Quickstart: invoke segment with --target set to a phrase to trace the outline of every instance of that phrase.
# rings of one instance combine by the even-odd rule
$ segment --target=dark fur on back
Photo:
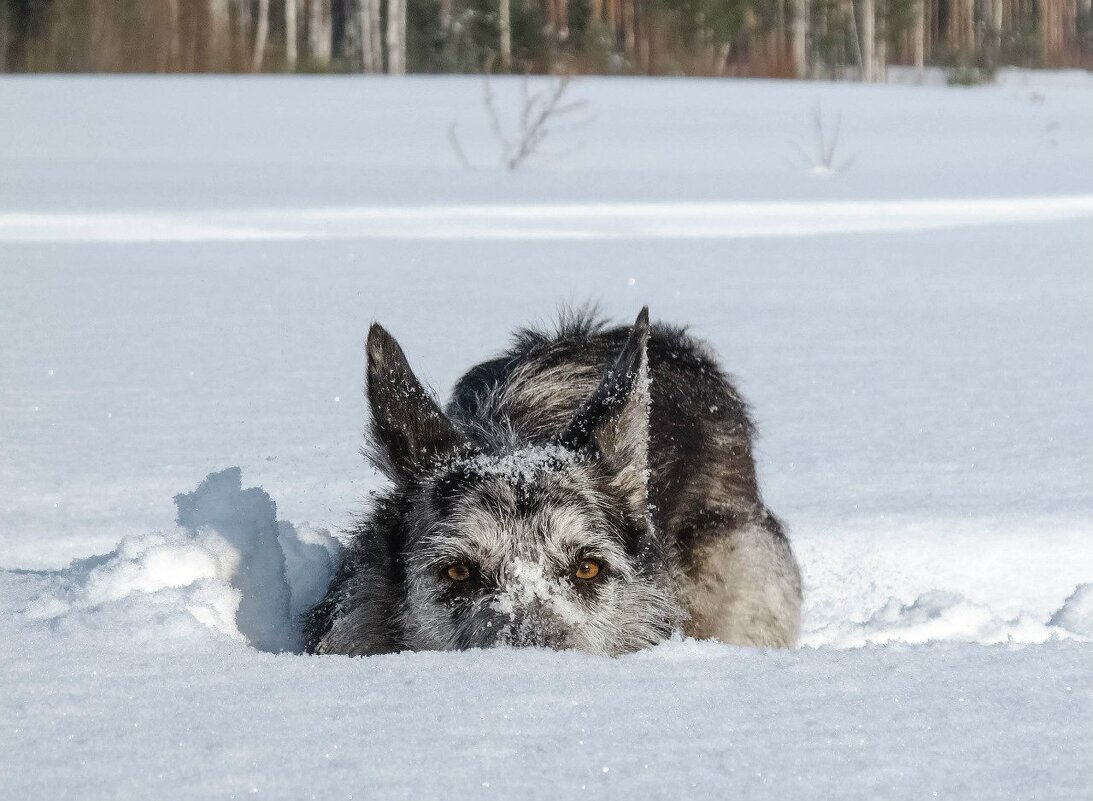
[[[754,430],[746,404],[717,364],[707,346],[689,337],[683,328],[653,323],[648,340],[648,366],[650,377],[650,503],[656,527],[672,541],[700,535],[709,517],[711,501],[719,505],[721,514],[733,516],[756,513],[761,507],[751,446]],[[575,413],[580,401],[593,392],[602,374],[622,348],[630,331],[628,327],[609,328],[591,312],[563,314],[555,333],[526,328],[517,333],[513,347],[503,355],[472,368],[457,383],[446,412],[470,431],[494,432],[499,424],[512,428],[519,439],[534,443],[548,442]],[[553,397],[546,402],[527,385],[538,381]],[[563,387],[551,373],[561,370],[568,374]]]
[[[801,587],[795,561],[781,526],[760,500],[752,451],[753,428],[746,405],[706,345],[679,328],[660,323],[611,328],[590,312],[564,314],[555,331],[521,330],[506,353],[471,368],[456,385],[444,412],[418,385],[394,341],[374,329],[369,344],[374,459],[394,481],[357,528],[329,593],[305,621],[308,651],[365,654],[426,647],[466,647],[497,642],[536,644],[617,653],[651,644],[681,626],[687,634],[747,644],[787,646],[797,638]],[[582,627],[603,629],[586,637],[557,609],[538,623],[535,635],[513,635],[513,621],[534,613],[496,600],[503,588],[482,583],[479,593],[493,593],[492,612],[468,598],[442,596],[446,589],[408,590],[431,577],[423,553],[442,547],[431,533],[471,517],[494,504],[507,505],[501,519],[552,519],[569,514],[582,520],[557,524],[608,532],[596,547],[608,554],[617,543],[611,582],[597,590],[603,598],[575,596]],[[480,634],[502,607],[508,615],[505,639],[493,640]],[[441,614],[421,611],[433,599],[454,617],[450,632]],[[539,557],[522,552],[516,562]],[[591,591],[578,581],[574,591]]]

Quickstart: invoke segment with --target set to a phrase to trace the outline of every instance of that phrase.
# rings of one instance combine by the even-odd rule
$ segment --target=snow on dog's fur
[[[680,628],[688,635],[739,644],[790,647],[797,639],[801,603],[799,570],[782,527],[760,499],[752,456],[752,426],[743,401],[719,368],[709,348],[680,329],[650,323],[644,308],[633,327],[608,328],[587,313],[564,317],[553,334],[523,330],[505,355],[474,367],[459,382],[445,412],[415,378],[398,343],[378,324],[369,333],[367,390],[371,409],[371,457],[393,483],[356,531],[328,594],[307,618],[307,647],[310,652],[360,655],[410,650],[536,645],[614,655],[655,644]]]

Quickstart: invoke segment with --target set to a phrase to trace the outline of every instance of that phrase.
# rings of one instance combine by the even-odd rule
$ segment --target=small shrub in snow
[[[530,77],[526,75],[520,81],[520,105],[506,113],[501,110],[488,70],[483,77],[483,104],[489,123],[490,131],[498,146],[500,166],[509,171],[518,170],[534,157],[542,154],[542,146],[549,136],[565,127],[580,127],[586,120],[578,115],[588,106],[585,100],[567,100],[566,96],[573,76],[566,72],[550,77],[548,84],[536,81],[534,89]],[[457,123],[453,121],[448,130],[449,142],[457,158],[464,167],[470,169],[472,165],[458,135]]]

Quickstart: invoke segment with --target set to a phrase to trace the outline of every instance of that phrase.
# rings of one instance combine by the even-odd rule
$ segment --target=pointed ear
[[[624,347],[594,393],[582,405],[560,438],[560,444],[572,450],[589,453],[607,466],[616,486],[622,493],[631,511],[644,517],[648,509],[648,459],[650,402],[647,351],[649,331],[648,308],[644,307],[640,312]]]
[[[370,455],[374,463],[392,480],[404,486],[434,464],[461,451],[468,444],[428,391],[424,388],[410,369],[403,351],[395,339],[378,324],[372,324],[367,341],[367,392],[371,414],[371,432]]]

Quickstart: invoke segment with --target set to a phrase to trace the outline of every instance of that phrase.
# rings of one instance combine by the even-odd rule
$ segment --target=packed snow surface
[[[500,171],[476,79],[0,78],[0,151],[0,672],[0,798],[401,798],[488,797],[1077,799],[1093,795],[1093,216],[1093,77],[1009,72],[999,86],[970,89],[721,81],[577,80],[570,91],[588,101],[589,120],[556,133],[524,172]],[[363,338],[373,318],[397,335],[418,374],[444,393],[466,367],[501,350],[512,328],[549,319],[559,304],[591,299],[621,323],[649,303],[654,318],[687,324],[716,349],[751,403],[761,432],[757,453],[767,503],[787,522],[805,579],[802,647],[777,653],[679,639],[616,660],[527,649],[346,659],[300,655],[300,616],[325,592],[349,527],[382,481],[361,459]],[[837,156],[830,168],[817,162],[811,122],[816,106],[829,125],[841,118]],[[474,170],[463,169],[446,141],[453,121]],[[497,81],[498,100],[512,112],[520,82]],[[519,470],[501,460],[481,469]]]
[[[223,209],[201,212],[0,214],[0,242],[172,242],[333,239],[498,239],[547,240],[739,238],[866,232],[899,232],[1062,220],[1093,220],[1093,194],[1053,197],[945,199],[883,201],[762,202],[692,202],[501,205],[478,205],[310,208],[246,211]]]

